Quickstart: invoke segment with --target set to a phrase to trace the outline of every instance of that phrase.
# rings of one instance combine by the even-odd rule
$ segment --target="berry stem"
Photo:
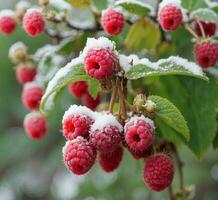
[[[118,87],[117,88],[118,82],[117,78],[115,82],[114,78],[112,81],[112,93],[109,105],[109,109],[108,109],[110,113],[113,113],[113,109],[114,103],[116,99]]]
[[[194,32],[190,26],[186,24],[184,24],[184,27],[189,33],[193,35],[193,37],[195,37],[198,41],[199,39],[198,35]]]
[[[198,24],[200,28],[201,33],[204,39],[205,37],[206,39],[206,35],[203,27],[201,23],[199,22],[201,21],[197,21]]]
[[[126,104],[125,99],[126,101],[124,94],[124,88],[125,88],[123,84],[124,82],[123,78],[122,77],[118,84],[119,98],[120,106],[119,115],[121,123],[122,124],[124,124],[127,117],[126,106]]]
[[[174,196],[173,191],[172,185],[171,184],[168,188],[169,200],[175,200]]]

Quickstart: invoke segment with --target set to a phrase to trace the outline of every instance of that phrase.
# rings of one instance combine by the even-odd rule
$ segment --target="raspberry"
[[[39,108],[40,101],[43,95],[44,91],[41,87],[36,84],[35,84],[31,82],[32,83],[29,83],[25,84],[22,94],[22,101],[25,107],[30,110],[34,110]]]
[[[86,92],[87,94],[88,89],[88,85],[86,81],[80,81],[73,83],[69,85],[69,90],[72,95],[78,98],[81,98]]]
[[[37,71],[34,65],[29,63],[22,64],[22,62],[16,69],[16,77],[18,81],[21,85],[25,84],[25,83],[33,81],[33,80],[35,77],[37,73]]]
[[[99,163],[103,171],[107,172],[107,173],[111,172],[115,170],[119,167],[121,160],[122,162],[123,154],[123,148],[120,146],[118,146],[114,151],[107,153],[100,153],[99,158]]]
[[[202,25],[204,31],[206,36],[214,36],[216,32],[216,27],[217,29],[216,23],[206,22],[201,21],[201,22],[197,23],[196,21],[195,26],[195,30],[198,36],[202,36],[202,33],[199,23]]]
[[[94,165],[96,157],[96,151],[90,143],[85,139],[81,137],[78,137],[77,139],[70,141],[68,141],[63,149],[63,154],[65,166],[73,173],[79,175],[81,175],[87,173],[91,168]]]
[[[103,48],[98,48],[100,49],[93,49],[89,50],[85,58],[85,67],[86,71],[90,76],[95,78],[99,80],[101,79],[105,79],[108,76],[112,74],[116,66],[116,58],[113,52],[107,49]]]
[[[125,23],[125,18],[123,14],[122,13],[112,9],[110,9],[102,13],[102,15],[101,22],[105,32],[110,35],[119,35],[122,31],[124,27]]]
[[[29,9],[25,14],[23,18],[23,26],[28,35],[32,36],[36,36],[40,34],[44,31],[45,27],[45,21],[41,12],[35,9]]]
[[[66,138],[67,139],[71,140],[77,138],[75,137],[81,136],[87,138],[89,135],[89,131],[90,127],[93,123],[94,122],[94,118],[93,114],[91,110],[85,107],[81,106],[73,105],[66,111],[63,117],[62,123],[63,127],[63,133]]]
[[[133,158],[139,160],[137,159],[145,158],[151,155],[152,153],[152,148],[147,149],[143,151],[134,151],[129,148],[128,149],[131,154]]]
[[[17,25],[15,15],[13,11],[9,10],[4,10],[0,12],[0,31],[6,35],[8,35],[12,33],[16,28]]]
[[[48,129],[48,124],[46,118],[44,116],[37,112],[34,112],[27,115],[26,116],[24,120],[24,127],[25,131],[30,138],[34,140],[38,140],[42,139],[45,135]]]
[[[169,4],[160,9],[158,17],[159,22],[164,30],[173,31],[179,28],[182,23],[183,17],[183,15],[181,9],[176,6],[172,4]]]
[[[97,96],[95,100],[89,93],[87,93],[83,96],[82,101],[83,99],[83,104],[89,108],[93,110],[97,108],[96,107],[100,104],[101,99],[100,95]]]
[[[124,133],[126,142],[131,150],[136,151],[142,151],[146,150],[152,145],[154,134],[154,128],[153,121],[148,118],[142,117],[144,116],[138,117],[137,116],[132,118],[131,118],[129,122],[127,122],[124,128]]]
[[[97,118],[95,122],[92,126],[90,132],[90,141],[96,149],[97,149],[101,152],[110,152],[114,150],[119,144],[121,140],[121,137],[122,127],[116,119],[112,114],[100,114]]]
[[[206,68],[211,67],[215,65],[218,59],[218,47],[216,43],[210,42],[205,42],[203,43],[199,43],[195,45],[195,58],[197,62],[202,68]]]
[[[149,157],[145,164],[144,169],[144,180],[147,185],[150,189],[158,192],[170,186],[173,180],[174,174],[174,169],[173,164],[171,158],[166,155],[162,154],[159,154]]]

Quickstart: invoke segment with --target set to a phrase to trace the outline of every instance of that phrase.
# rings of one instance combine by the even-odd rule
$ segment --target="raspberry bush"
[[[7,35],[13,34],[17,26],[21,26],[29,37],[36,37],[43,33],[47,34],[52,40],[53,44],[49,44],[39,49],[32,55],[24,43],[19,41],[12,46],[9,51],[9,57],[16,66],[16,76],[18,81],[23,88],[22,95],[22,101],[25,107],[32,112],[24,118],[24,128],[30,139],[41,140],[45,136],[49,126],[48,121],[51,113],[55,114],[62,91],[66,87],[80,105],[72,104],[63,116],[61,132],[66,139],[66,144],[63,149],[63,157],[64,163],[68,170],[77,175],[92,173],[91,168],[98,162],[102,170],[108,173],[116,171],[118,167],[122,168],[122,161],[126,151],[130,156],[133,162],[143,161],[141,177],[148,189],[158,193],[168,187],[169,193],[169,199],[187,199],[191,193],[188,186],[184,183],[183,169],[184,164],[179,155],[178,150],[181,145],[186,145],[200,160],[210,146],[217,147],[216,129],[217,125],[217,63],[218,59],[217,28],[217,7],[208,1],[204,5],[191,7],[187,0],[158,0],[155,7],[137,0],[99,1],[93,0],[62,0],[39,0],[36,6],[21,1],[14,11],[10,10],[4,10],[0,12],[0,32]],[[78,21],[72,9],[84,9],[88,14],[88,22]],[[173,181],[177,169],[180,182],[179,188],[174,188]],[[185,36],[190,49],[183,49],[184,41],[180,38]]]

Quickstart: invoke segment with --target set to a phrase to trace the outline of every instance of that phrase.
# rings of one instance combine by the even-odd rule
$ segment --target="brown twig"
[[[171,185],[168,187],[169,200],[175,200],[173,192],[173,189]]]

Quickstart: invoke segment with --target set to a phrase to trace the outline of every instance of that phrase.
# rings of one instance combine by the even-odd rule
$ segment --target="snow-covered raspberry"
[[[34,140],[38,140],[42,139],[45,135],[48,129],[48,124],[47,120],[44,116],[37,112],[33,112],[27,115],[26,116],[24,120],[24,127],[25,131],[30,138]]]
[[[158,192],[165,189],[171,185],[173,180],[174,174],[174,170],[173,163],[170,157],[166,155],[162,154],[157,154],[155,155],[150,157],[146,160],[144,168],[144,180],[146,184],[150,189]]]
[[[66,167],[73,173],[77,175],[81,175],[87,173],[91,168],[94,165],[96,157],[96,151],[90,143],[85,139],[81,137],[78,137],[77,139],[70,141],[68,141],[63,149],[63,159]]]
[[[122,126],[112,114],[100,113],[99,113],[94,124],[91,126],[90,135],[90,141],[94,146],[95,148],[101,152],[110,152],[114,150],[119,144],[121,140]]]
[[[90,127],[93,123],[95,118],[94,115],[94,114],[91,110],[86,107],[82,106],[72,105],[65,113],[62,122],[63,129],[63,133],[66,138],[66,139],[71,140],[76,138],[79,136],[81,136],[88,139]]]
[[[16,77],[18,81],[21,85],[25,84],[25,83],[33,81],[37,73],[37,71],[35,65],[34,65],[30,63],[21,63],[21,65],[20,63],[16,69]]]
[[[69,92],[74,96],[78,98],[80,98],[85,94],[88,92],[88,86],[87,81],[77,81],[79,82],[71,83],[69,86]]]
[[[45,28],[45,20],[42,14],[39,10],[35,9],[28,9],[23,18],[23,25],[24,29],[27,33],[28,35],[33,36],[37,36],[43,32]]]
[[[202,36],[203,36],[200,25],[200,23],[204,31],[205,35],[210,37],[215,35],[217,27],[216,23],[208,22],[200,21],[202,22],[195,22],[195,31],[197,34],[197,35],[201,37]]]
[[[180,3],[182,2],[175,0],[164,0],[160,5],[158,15],[158,20],[164,30],[173,31],[177,29],[181,26],[183,19],[183,15],[182,10],[180,6]]]
[[[102,12],[102,15],[101,22],[105,32],[110,35],[119,35],[123,30],[125,23],[125,16],[120,12],[114,9],[109,9],[107,10]]]
[[[6,35],[8,35],[12,33],[16,28],[17,24],[14,12],[11,10],[2,10],[0,13],[0,32],[1,32]]]
[[[206,68],[211,67],[215,65],[218,59],[218,47],[217,43],[213,42],[204,42],[202,43],[197,43],[195,46],[194,52],[195,54],[195,58],[197,62],[202,68]]]
[[[11,46],[9,50],[9,54],[8,55],[12,62],[17,63],[24,62],[26,61],[28,56],[27,49],[26,45],[22,42],[17,42],[15,43]]]
[[[143,116],[137,117],[139,116],[134,116],[136,117],[132,117],[125,125],[124,130],[125,140],[128,145],[129,148],[134,151],[143,151],[149,148],[152,144],[154,137],[154,125],[152,120]]]
[[[82,98],[82,101],[85,106],[93,110],[95,110],[98,106],[100,104],[101,100],[100,94],[97,95],[96,99],[93,98],[89,93],[85,93]]]
[[[30,110],[35,110],[39,108],[39,105],[42,97],[44,93],[44,89],[39,85],[33,82],[30,82],[25,84],[22,93],[22,101],[25,107]]]
[[[111,152],[105,153],[100,153],[99,158],[99,163],[103,171],[108,172],[106,173],[112,172],[118,168],[122,160],[123,156],[123,148],[121,146],[117,146],[115,150]]]

